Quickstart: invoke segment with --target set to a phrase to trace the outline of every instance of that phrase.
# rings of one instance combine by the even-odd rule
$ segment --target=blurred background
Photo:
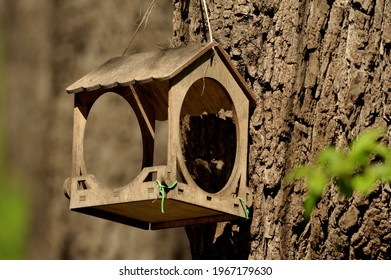
[[[63,181],[70,176],[72,127],[73,96],[67,94],[65,88],[110,58],[122,55],[151,1],[133,0],[69,0],[65,1],[47,0],[0,0],[0,220],[0,259],[190,259],[190,251],[184,228],[155,231],[145,231],[69,211],[69,202],[63,194]],[[105,182],[114,185],[121,185],[131,180],[140,169],[142,149],[139,129],[133,113],[123,100],[117,96],[108,94],[94,106],[86,129],[85,150],[87,169]],[[157,0],[145,28],[138,33],[129,49],[127,54],[171,46],[173,9],[171,0]],[[165,153],[158,154],[158,162]],[[164,133],[164,124],[160,130]]]

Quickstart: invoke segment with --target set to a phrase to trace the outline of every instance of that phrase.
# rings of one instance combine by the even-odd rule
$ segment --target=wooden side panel
[[[212,60],[206,55],[199,59],[197,63],[188,68],[173,79],[172,87],[169,94],[169,132],[169,166],[177,167],[187,184],[185,191],[187,194],[192,193],[186,196],[187,201],[207,207],[218,206],[220,211],[228,213],[235,213],[240,216],[245,217],[244,210],[242,207],[237,208],[239,202],[238,197],[244,198],[246,205],[252,205],[252,199],[250,189],[246,185],[247,169],[248,143],[249,101],[243,93],[241,88],[218,55],[214,55]],[[181,110],[186,94],[192,85],[203,78],[209,78],[219,82],[225,89],[233,103],[232,107],[237,129],[237,151],[231,151],[236,153],[234,167],[230,178],[223,189],[217,193],[209,193],[204,191],[197,186],[186,167],[180,144],[179,125]],[[207,92],[206,89],[203,94],[210,94],[209,101],[214,103],[216,108],[221,107],[220,103],[220,95],[214,99],[214,91]],[[191,108],[182,108],[182,114],[187,110],[191,110]]]

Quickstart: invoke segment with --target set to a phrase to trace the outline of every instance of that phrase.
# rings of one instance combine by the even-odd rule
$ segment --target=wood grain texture
[[[138,53],[128,56],[124,56],[112,58],[93,71],[88,74],[67,88],[68,93],[73,93],[80,92],[84,90],[89,91],[95,90],[99,88],[112,88],[118,86],[124,86],[136,83],[146,83],[155,80],[166,80],[171,78],[194,61],[211,47],[207,45],[192,45],[194,46],[180,48],[159,50],[148,52]]]

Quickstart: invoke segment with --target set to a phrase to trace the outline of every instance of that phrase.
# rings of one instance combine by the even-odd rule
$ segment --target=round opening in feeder
[[[190,175],[192,180],[202,189],[210,193],[216,193],[223,189],[231,176],[234,166],[237,149],[237,128],[235,123],[236,115],[232,100],[224,87],[216,80],[209,78],[202,78],[193,83],[187,92],[182,105],[181,112],[181,144],[182,152],[187,170]],[[190,178],[184,178],[185,181]],[[183,173],[182,177],[186,177]]]
[[[110,187],[121,187],[132,181],[139,174],[142,164],[143,153],[142,146],[142,137],[135,113],[125,99],[116,93],[109,92],[104,94],[97,99],[93,105],[87,119],[84,141],[84,156],[87,172],[96,176],[99,181],[105,186]]]

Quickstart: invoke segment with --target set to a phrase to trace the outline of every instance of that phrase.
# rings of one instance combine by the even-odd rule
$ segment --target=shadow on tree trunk
[[[196,260],[221,260],[248,259],[250,251],[250,243],[248,242],[250,239],[250,221],[233,221],[229,222],[204,224],[203,224],[186,227],[186,232],[189,238],[192,258]]]

